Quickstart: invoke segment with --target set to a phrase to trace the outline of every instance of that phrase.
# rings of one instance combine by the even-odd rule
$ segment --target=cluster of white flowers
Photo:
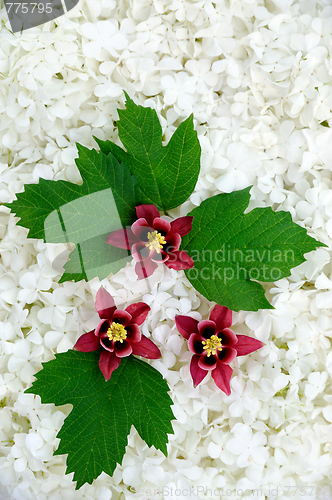
[[[230,397],[218,390],[210,376],[194,389],[189,372],[190,354],[174,323],[175,314],[189,314],[196,319],[207,318],[211,305],[192,288],[182,272],[168,271],[159,285],[157,275],[152,290],[136,279],[133,264],[103,281],[58,284],[61,273],[52,264],[57,256],[63,256],[63,247],[27,238],[28,233],[6,207],[0,207],[0,500],[101,500],[166,498],[175,499],[240,499],[332,498],[332,333],[332,130],[332,71],[331,54],[332,8],[330,0],[117,0],[83,0],[64,16],[38,28],[13,34],[3,7],[0,36],[0,203],[11,202],[26,184],[38,182],[39,178],[77,182],[81,179],[74,161],[77,156],[76,141],[88,147],[97,147],[93,136],[119,143],[116,125],[118,108],[124,108],[123,89],[140,105],[153,107],[159,114],[166,142],[184,119],[192,113],[202,149],[201,173],[194,193],[187,202],[170,214],[175,217],[184,215],[208,197],[252,185],[250,208],[267,206],[291,212],[293,220],[328,247],[308,254],[307,261],[293,271],[290,277],[265,287],[275,310],[234,314],[233,331],[250,335],[266,343],[261,350],[235,360]],[[103,473],[95,482],[76,491],[72,473],[66,476],[65,457],[52,455],[60,440],[56,436],[71,408],[42,404],[38,396],[23,394],[44,362],[73,347],[79,335],[96,327],[98,319],[93,300],[101,283],[120,304],[143,298],[152,308],[142,332],[153,339],[162,352],[162,358],[151,363],[167,379],[174,404],[174,434],[169,437],[168,456],[147,446],[133,428],[122,464],[118,465],[112,478]]]

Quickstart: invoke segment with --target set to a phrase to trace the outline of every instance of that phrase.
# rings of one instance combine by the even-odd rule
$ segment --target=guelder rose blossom
[[[99,361],[99,366],[104,376],[106,381],[110,380],[113,371],[119,367],[122,358],[133,354],[150,359],[157,359],[161,357],[161,352],[155,344],[141,333],[139,327],[145,320],[150,308],[146,303],[140,302],[130,305],[124,310],[120,310],[116,308],[113,298],[105,289],[101,288],[97,291],[95,306],[101,320],[95,330],[89,332],[82,335],[75,344],[74,349],[83,352],[90,352],[102,348],[102,350]]]
[[[159,263],[164,263],[168,268],[176,270],[188,269],[194,267],[194,262],[184,250],[180,251],[181,237],[189,233],[191,229],[193,217],[189,216],[182,217],[175,220],[170,223],[160,217],[158,209],[153,205],[141,205],[136,207],[136,212],[139,219],[132,224],[131,229],[120,229],[113,232],[108,236],[106,242],[113,246],[124,249],[131,250],[132,256],[137,262],[135,268],[136,273],[139,279],[147,278],[152,275]]]
[[[210,314],[209,320],[198,321],[188,316],[179,315],[175,317],[176,326],[181,335],[188,340],[188,344],[189,350],[195,354],[191,360],[190,371],[195,387],[201,383],[210,370],[213,379],[218,387],[229,396],[231,392],[230,387],[230,381],[233,371],[229,364],[233,361],[236,356],[243,356],[261,348],[264,344],[260,341],[244,335],[236,335],[233,331],[229,329],[232,323],[232,311],[224,306],[216,305],[212,310]]]

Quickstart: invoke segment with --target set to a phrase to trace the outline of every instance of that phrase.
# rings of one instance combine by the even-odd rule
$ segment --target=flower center
[[[155,230],[156,231],[150,232],[147,234],[149,242],[144,245],[150,249],[148,250],[152,250],[154,249],[157,253],[161,253],[160,252],[166,242],[165,237],[163,236]]]
[[[203,349],[206,350],[208,358],[212,353],[212,355],[216,355],[217,350],[222,352],[222,346],[221,341],[216,335],[212,335],[211,338],[207,339],[206,341],[202,341],[203,346],[204,345]]]
[[[109,339],[114,341],[115,342],[119,341],[119,342],[123,343],[123,340],[127,338],[127,333],[123,325],[118,323],[113,322],[107,331],[107,334]]]

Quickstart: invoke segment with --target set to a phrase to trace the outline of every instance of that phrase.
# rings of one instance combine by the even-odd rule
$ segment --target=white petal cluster
[[[332,347],[332,266],[332,68],[331,59],[332,6],[330,0],[220,0],[216,1],[158,0],[83,0],[66,15],[38,28],[13,35],[3,7],[0,32],[0,203],[12,202],[25,185],[43,179],[79,182],[76,141],[88,147],[98,147],[92,136],[120,143],[117,130],[118,108],[124,108],[123,89],[139,104],[154,108],[159,114],[166,143],[183,120],[192,114],[202,149],[202,166],[198,183],[189,200],[169,215],[182,216],[208,198],[220,192],[230,192],[252,185],[250,208],[270,206],[275,210],[286,210],[308,233],[328,246],[307,255],[307,261],[293,270],[291,276],[265,287],[275,309],[234,315],[234,333],[254,336],[266,344],[260,351],[234,360],[230,397],[218,390],[210,376],[194,389],[189,371],[190,354],[185,340],[176,332],[174,318],[178,313],[198,319],[207,318],[211,305],[191,287],[183,272],[156,272],[149,284],[137,281],[133,264],[103,281],[58,284],[65,259],[64,247],[28,238],[28,232],[6,208],[0,206],[0,498],[6,500],[68,500],[153,499],[274,498],[332,499]],[[96,327],[98,319],[93,300],[101,284],[112,294],[118,306],[143,299],[152,309],[142,331],[161,348],[162,358],[151,363],[168,381],[175,419],[166,457],[153,447],[149,448],[132,427],[125,456],[111,478],[104,473],[92,483],[76,491],[72,473],[66,476],[66,457],[53,455],[60,441],[56,436],[71,408],[42,404],[38,396],[23,394],[44,362],[73,347],[79,335]]]

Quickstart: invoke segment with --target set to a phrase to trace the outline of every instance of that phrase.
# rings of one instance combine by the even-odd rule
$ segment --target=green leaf
[[[142,203],[142,195],[135,178],[124,163],[119,163],[113,154],[105,155],[77,144],[79,157],[76,161],[84,184],[78,185],[63,181],[49,181],[41,179],[38,184],[26,185],[23,193],[17,194],[17,200],[7,206],[21,218],[20,225],[29,229],[29,238],[41,238],[50,243],[73,243],[77,245],[65,267],[65,273],[59,282],[73,279],[77,281],[82,279],[89,280],[97,276],[102,279],[124,267],[131,258],[129,251],[116,248],[106,243],[107,236],[114,230],[131,225],[136,218],[135,207]]]
[[[190,213],[194,218],[191,232],[183,238],[182,248],[186,250],[195,262],[195,267],[186,271],[186,275],[194,287],[209,300],[222,304],[235,311],[243,310],[250,311],[273,308],[265,298],[264,289],[258,282],[273,282],[290,275],[290,270],[305,261],[304,254],[317,248],[326,246],[308,235],[306,230],[292,221],[290,213],[282,211],[275,212],[270,208],[256,208],[246,214],[243,213],[249,203],[251,186],[242,190],[227,194],[220,194],[204,201]]]
[[[117,464],[121,464],[127,443],[127,438],[132,424],[149,446],[154,446],[166,454],[167,434],[173,433],[171,422],[174,417],[170,406],[173,402],[167,393],[169,387],[159,372],[143,361],[132,356],[122,359],[120,366],[114,371],[110,380],[106,382],[98,366],[100,351],[85,353],[71,350],[65,353],[56,354],[56,358],[43,364],[43,369],[36,375],[37,379],[25,393],[39,394],[43,404],[53,403],[58,406],[70,403],[74,406],[57,436],[61,441],[55,455],[67,454],[67,473],[74,472],[74,479],[77,483],[76,488],[80,488],[86,482],[91,484],[103,471],[112,476]]]
[[[137,178],[139,186],[151,203],[159,207],[164,211],[169,210],[178,206],[187,200],[193,191],[197,182],[200,169],[201,148],[193,124],[193,116],[188,117],[177,129],[166,146],[162,147],[162,129],[155,110],[136,105],[126,93],[126,109],[118,111],[120,119],[117,123],[120,139],[127,151],[126,153],[118,146],[109,141],[102,141],[95,138],[101,149],[105,154],[112,153],[117,159],[125,162]]]

